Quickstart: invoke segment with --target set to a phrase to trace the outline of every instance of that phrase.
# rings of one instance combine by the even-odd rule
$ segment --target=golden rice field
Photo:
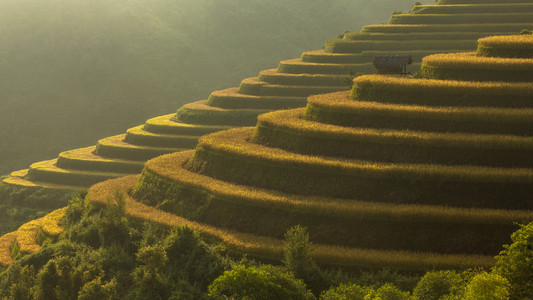
[[[363,26],[362,32],[387,33],[402,33],[439,32],[502,32],[517,33],[524,29],[531,29],[533,26],[532,22],[512,22],[514,23],[500,24],[495,23],[477,24],[383,24],[367,25]]]
[[[489,37],[478,40],[479,45],[477,51],[477,56],[488,57],[522,58],[533,58],[533,35],[529,34],[521,34],[523,35],[503,36],[497,36]]]
[[[7,266],[11,264],[13,260],[11,254],[11,248],[13,244],[15,241],[17,234],[16,232],[11,232],[0,237],[0,266],[4,266],[3,267]]]
[[[493,36],[479,39],[477,44],[489,47],[500,48],[522,49],[526,49],[533,50],[533,35],[527,34],[520,35],[497,36]]]
[[[62,208],[54,211],[43,217],[41,224],[42,231],[47,235],[50,236],[59,236],[63,231],[63,229],[60,225],[61,220],[66,212],[66,208]]]
[[[276,112],[261,115],[258,120],[258,126],[268,126],[275,127],[282,131],[290,131],[317,136],[326,136],[345,141],[356,139],[362,143],[405,144],[429,147],[445,147],[458,148],[467,147],[472,149],[499,149],[506,150],[519,149],[533,151],[533,137],[522,137],[506,135],[483,135],[456,133],[443,133],[419,131],[361,128],[357,128],[338,126],[309,121],[300,118],[304,109],[295,109],[290,111]],[[430,112],[442,113],[440,110],[424,109],[419,107],[409,107],[408,117],[413,117],[417,114],[428,114],[427,119],[436,116]],[[365,102],[361,105],[363,110],[367,109],[371,110],[361,113],[373,114],[371,104]],[[522,121],[530,121],[533,114],[532,110]],[[391,107],[392,114],[403,108]],[[467,110],[465,115],[460,117],[469,118],[468,112],[476,110]],[[452,109],[446,113],[458,113]],[[451,119],[460,119],[452,115]],[[356,104],[350,107],[357,109]]]
[[[518,169],[514,170],[495,168],[460,166],[445,166],[425,164],[392,164],[367,161],[347,160],[298,154],[249,142],[248,138],[253,134],[253,128],[242,128],[229,130],[204,136],[200,139],[197,151],[201,150],[214,153],[218,156],[234,157],[239,160],[260,162],[269,164],[289,167],[294,166],[301,169],[320,170],[327,172],[337,172],[358,176],[374,178],[384,178],[408,176],[413,179],[425,181],[430,180],[448,180],[474,182],[498,182],[533,183],[533,170],[527,169]]]
[[[518,59],[508,58],[486,57],[477,56],[475,52],[466,52],[464,53],[459,53],[437,54],[427,56],[423,58],[422,63],[424,65],[435,67],[448,67],[463,70],[491,70],[496,72],[503,70],[533,70],[533,59]],[[505,77],[501,79],[505,82]]]
[[[189,226],[209,240],[224,243],[232,252],[248,254],[252,257],[280,260],[283,249],[282,234],[289,223],[307,222],[321,241],[312,245],[311,256],[319,263],[330,267],[355,268],[390,267],[416,271],[447,268],[490,267],[495,263],[492,256],[518,222],[533,221],[533,206],[527,201],[533,190],[533,170],[530,155],[533,151],[533,86],[529,79],[533,74],[533,60],[522,53],[533,50],[532,36],[499,36],[479,39],[478,53],[471,52],[428,55],[422,61],[421,78],[376,75],[356,76],[352,93],[341,83],[352,71],[374,71],[371,63],[361,58],[374,56],[367,51],[384,54],[397,49],[402,53],[421,51],[472,49],[476,38],[495,32],[505,34],[533,27],[530,12],[508,13],[526,5],[516,5],[501,13],[495,5],[462,5],[470,3],[500,3],[495,1],[440,0],[439,4],[460,4],[448,7],[416,6],[413,14],[393,14],[390,24],[365,26],[361,33],[347,33],[344,38],[326,42],[324,49],[308,54],[310,61],[299,59],[282,61],[278,68],[261,72],[259,77],[242,80],[240,87],[214,92],[209,99],[186,104],[172,117],[168,115],[149,120],[145,125],[130,129],[127,134],[101,140],[96,148],[82,155],[84,168],[90,168],[96,156],[141,161],[157,155],[194,146],[196,134],[210,133],[200,139],[196,150],[161,156],[146,162],[142,175],[110,180],[91,186],[87,199],[94,205],[110,205],[118,197],[125,200],[125,214],[133,220],[151,222],[167,227]],[[65,208],[21,226],[16,232],[0,237],[0,264],[9,265],[13,252],[32,253],[39,250],[41,236],[58,236],[62,231],[60,224]],[[68,175],[50,161],[45,165],[36,164],[29,174],[54,173],[49,177],[56,181]],[[342,91],[308,98],[308,107],[257,116],[274,108],[299,106],[307,95],[326,91]],[[448,243],[448,234],[454,237],[449,241],[464,244],[464,248],[440,248],[441,243]],[[498,237],[498,243],[482,247],[491,234]],[[346,148],[350,155],[342,156],[328,148]],[[79,177],[104,174],[89,174],[79,171],[71,171]],[[496,57],[510,49],[523,51]],[[408,239],[403,245],[393,245],[394,240]],[[340,235],[327,240],[328,231]],[[228,128],[257,124],[255,128]],[[490,13],[464,14],[465,10]],[[484,157],[485,161],[472,159],[475,155]],[[422,245],[427,238],[435,244]],[[389,244],[379,242],[390,237]]]
[[[531,3],[531,1],[529,0],[438,0],[436,5],[454,5],[463,4],[467,5],[478,4],[498,4],[519,3]]]
[[[130,217],[142,221],[154,222],[166,226],[188,226],[195,230],[198,230],[201,235],[209,239],[221,241],[231,250],[240,253],[246,253],[253,257],[273,259],[280,260],[282,253],[283,242],[278,239],[256,235],[239,233],[221,229],[191,221],[169,213],[164,212],[137,202],[129,196],[128,192],[138,180],[139,176],[129,176],[100,183],[92,187],[89,192],[88,198],[92,203],[100,205],[108,205],[108,199],[116,198],[117,190],[121,191],[125,204],[126,214]],[[401,251],[372,250],[313,244],[310,255],[320,264],[348,269],[382,266],[396,266],[405,270],[418,270],[452,268],[465,268],[470,266],[489,267],[494,264],[494,260],[491,256],[473,255],[440,255],[432,253],[421,253]]]
[[[24,224],[15,231],[0,237],[0,266],[8,266],[12,261],[12,248],[15,242],[19,252],[23,254],[28,254],[37,252],[41,247],[38,237],[40,230],[46,236],[51,237],[55,237],[59,235],[63,232],[63,228],[60,226],[60,222],[67,208],[61,208],[54,211],[43,217]]]
[[[383,114],[388,117],[401,117],[421,119],[443,120],[458,121],[465,120],[483,122],[500,122],[504,123],[509,122],[523,124],[525,127],[533,122],[533,108],[524,108],[526,109],[512,108],[476,107],[464,106],[440,106],[436,107],[417,105],[412,105],[385,103],[374,101],[358,101],[356,96],[354,100],[347,92],[342,93],[328,94],[309,97],[308,102],[308,106],[318,107],[325,110],[357,115],[368,115],[373,116],[379,114]],[[400,92],[401,88],[393,84],[384,88],[393,90]],[[370,88],[377,89],[381,88],[373,85]],[[304,118],[312,118],[312,116],[306,116],[304,113]],[[463,105],[460,101],[457,105]],[[431,90],[432,89],[428,89],[428,94]]]
[[[532,213],[528,211],[496,210],[492,209],[460,208],[424,205],[393,205],[377,202],[349,201],[340,199],[314,196],[310,197],[247,186],[228,183],[214,178],[189,171],[182,167],[194,151],[183,152],[165,155],[148,161],[143,172],[143,176],[155,176],[160,180],[165,180],[171,183],[178,182],[182,185],[207,192],[241,204],[251,204],[265,208],[274,206],[288,208],[318,214],[325,213],[333,218],[340,217],[369,218],[395,220],[431,220],[439,223],[452,222],[490,224],[509,224],[515,222],[527,221],[532,218]],[[133,190],[133,195],[141,194],[143,188],[145,188],[142,177]],[[145,197],[151,197],[148,193]]]
[[[407,92],[420,91],[434,93],[461,94],[502,95],[521,96],[525,95],[529,96],[533,94],[533,85],[530,83],[518,83],[501,81],[497,82],[477,82],[453,80],[441,80],[421,78],[414,78],[375,74],[371,75],[358,76],[354,80],[354,85],[353,92],[357,93],[360,88],[387,89],[392,89],[396,91],[409,91]],[[491,61],[502,64],[515,61],[510,59],[506,60],[501,60],[489,58],[479,58],[471,53],[456,53],[454,54],[441,54],[426,56],[423,60],[424,63],[438,66],[447,64],[464,66],[460,62],[480,59],[471,63],[475,64],[484,64]],[[532,61],[523,59],[523,63],[533,64]],[[312,97],[308,98],[312,100],[323,95]],[[354,94],[352,98],[357,99],[357,94]],[[331,96],[327,98],[333,100]]]

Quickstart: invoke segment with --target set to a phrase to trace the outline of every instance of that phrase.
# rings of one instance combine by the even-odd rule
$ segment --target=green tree
[[[222,274],[224,270],[229,269],[229,264],[217,253],[208,247],[201,239],[196,232],[189,227],[181,227],[173,228],[170,233],[163,242],[163,245],[169,260],[168,266],[169,268],[169,274],[174,281],[178,281],[182,279],[188,282],[193,282],[200,290],[205,291],[210,283],[216,278]]]
[[[444,271],[435,271],[427,272],[421,279],[413,291],[413,300],[438,300],[443,298],[441,297],[452,296],[460,292],[464,287],[465,283],[461,276],[455,271],[446,270]]]
[[[499,275],[492,273],[483,272],[473,277],[467,285],[465,291],[464,300],[505,300],[509,299],[509,291],[510,283],[506,279]]]
[[[289,229],[285,234],[285,240],[283,252],[284,256],[282,261],[289,271],[294,272],[295,277],[303,280],[306,284],[313,292],[316,295],[330,286],[330,282],[325,274],[309,256],[311,244],[309,240],[309,235],[306,228],[298,225]]]
[[[321,294],[320,299],[323,300],[364,300],[365,296],[370,293],[372,289],[368,287],[363,287],[359,285],[355,284],[340,284],[339,286],[331,288]]]
[[[111,280],[111,281],[104,284],[101,277],[97,277],[91,281],[87,282],[81,289],[78,295],[78,300],[96,300],[107,299],[112,300],[119,299],[117,292],[117,284],[116,279]]]
[[[511,236],[512,243],[509,245],[504,245],[504,249],[497,257],[497,263],[492,272],[500,275],[505,278],[510,282],[510,299],[533,299],[533,222],[526,225],[522,225],[520,229],[513,233]]]
[[[278,299],[294,300],[299,299],[303,300],[312,299],[316,299],[313,295],[306,287],[303,281],[295,278],[291,273],[282,270],[281,268],[268,265],[264,265],[259,267],[247,267],[243,265],[236,265],[230,270],[225,272],[212,283],[209,287],[209,295],[221,299],[225,296],[235,299],[265,300]]]
[[[134,294],[136,299],[168,299],[170,295],[170,286],[168,283],[164,269],[168,260],[164,248],[160,245],[156,245],[152,246],[147,246],[140,248],[137,254],[137,260],[141,265],[134,270],[135,287]]]
[[[59,286],[60,280],[58,272],[56,266],[55,262],[52,260],[47,263],[39,273],[37,279],[37,290],[36,294],[35,299],[42,300],[54,300],[59,299],[56,294],[56,290]]]
[[[379,288],[378,290],[369,292],[364,298],[364,300],[409,300],[410,296],[409,292],[402,291],[393,285],[388,283]]]
[[[125,215],[125,203],[122,194],[117,193],[116,198],[117,203],[115,204],[110,203],[103,209],[101,218],[97,226],[101,244],[102,246],[107,247],[113,244],[118,244],[122,246],[126,245],[128,243],[129,231],[129,226],[128,221]]]
[[[14,276],[10,278],[12,284],[8,289],[9,299],[18,300],[27,300],[31,299],[31,295],[30,291],[33,286],[35,279],[35,273],[33,265],[28,266],[20,267],[20,264],[16,263],[13,266],[13,270],[10,270]]]

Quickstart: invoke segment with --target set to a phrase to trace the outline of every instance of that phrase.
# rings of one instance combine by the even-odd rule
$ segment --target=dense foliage
[[[57,242],[44,245],[40,252],[23,257],[12,264],[0,277],[0,297],[15,297],[15,299],[77,299],[96,299],[97,295],[112,299],[124,298],[129,299],[201,299],[205,297],[208,285],[228,267],[228,260],[221,255],[223,248],[210,247],[198,237],[195,232],[185,227],[168,230],[152,225],[132,222],[125,218],[123,204],[98,209],[90,206],[79,196],[70,204],[63,222],[66,229]]]
[[[450,270],[428,272],[423,276],[386,270],[368,272],[363,270],[355,273],[347,273],[337,270],[322,270],[309,256],[310,246],[308,230],[298,225],[286,232],[282,266],[265,265],[255,261],[230,255],[224,246],[204,241],[196,232],[187,227],[177,227],[169,229],[147,222],[143,223],[126,218],[123,200],[119,200],[117,205],[94,207],[80,194],[72,200],[62,221],[63,233],[55,240],[45,239],[42,249],[33,254],[20,257],[0,274],[0,299],[199,299],[233,297],[237,299],[361,299],[365,300],[444,299],[524,299],[532,296],[531,283],[532,268],[529,264],[533,258],[530,245],[533,238],[533,223],[524,226],[512,236],[513,243],[504,247],[498,258],[498,264],[492,272],[471,269],[462,272]]]
[[[0,235],[16,230],[20,225],[32,220],[42,217],[53,209],[64,206],[68,203],[68,199],[72,196],[67,192],[46,190],[39,188],[31,188],[13,187],[0,183]]]

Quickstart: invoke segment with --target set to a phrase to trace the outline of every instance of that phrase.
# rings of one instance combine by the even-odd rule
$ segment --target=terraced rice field
[[[407,78],[382,75],[369,75],[356,78],[352,92],[344,91],[323,95],[310,96],[307,107],[260,114],[256,127],[238,128],[206,135],[200,139],[196,150],[165,155],[148,161],[138,183],[129,185],[132,199],[206,226],[261,238],[281,239],[285,230],[297,224],[306,226],[315,245],[317,260],[325,265],[343,265],[348,268],[385,266],[379,256],[388,250],[387,266],[409,269],[484,267],[492,264],[490,258],[499,252],[519,223],[533,222],[533,120],[531,83],[516,83],[503,77],[494,82]],[[449,64],[461,66],[465,56],[480,66],[497,58],[469,54],[442,54]],[[431,259],[407,266],[404,259],[418,255]],[[349,251],[369,251],[365,261],[354,260]],[[435,105],[415,93],[422,89],[422,95],[440,94]],[[491,65],[496,74],[507,71],[506,64]],[[529,63],[530,58],[507,58],[513,63]],[[496,104],[516,96],[521,99],[508,105]],[[445,255],[444,265],[428,262]],[[398,99],[389,101],[395,94],[390,91],[396,91]],[[457,95],[468,95],[458,101]],[[492,95],[493,99],[481,100]]]
[[[393,54],[412,55],[414,62],[409,68],[412,73],[420,68],[423,57],[435,53],[448,53],[467,50],[472,52],[476,47],[476,40],[496,33],[503,35],[515,34],[524,29],[533,29],[533,1],[520,0],[499,2],[485,0],[472,3],[457,1],[442,1],[435,5],[415,5],[410,14],[394,14],[388,24],[366,26],[359,32],[346,33],[343,38],[327,41],[323,49],[303,52],[300,58],[281,61],[277,68],[261,71],[257,77],[244,79],[239,86],[213,92],[208,98],[184,105],[174,113],[150,119],[143,124],[129,129],[123,134],[101,139],[96,146],[62,152],[56,159],[34,163],[26,170],[15,171],[4,182],[16,185],[78,190],[103,180],[140,172],[143,162],[157,156],[196,147],[197,141],[202,135],[235,127],[256,125],[257,115],[274,110],[304,107],[308,96],[312,95],[350,90],[352,75],[359,73],[375,73],[372,63],[374,57]],[[428,60],[425,64],[426,76],[441,79],[442,74],[463,72],[440,67],[436,69]],[[502,103],[496,95],[485,100],[510,106],[522,105],[523,97]],[[524,70],[510,70],[506,77],[529,78],[529,66]],[[480,102],[486,99],[479,95],[471,95]],[[509,125],[514,131],[519,131],[519,125]],[[420,100],[418,105],[428,105]],[[441,99],[450,99],[442,95]],[[417,99],[428,99],[422,96]]]
[[[256,127],[234,128],[209,134],[200,138],[196,149],[156,157],[145,162],[142,174],[104,181],[89,188],[88,200],[95,205],[109,205],[109,199],[124,199],[127,217],[168,226],[190,226],[209,240],[224,242],[230,251],[265,260],[280,260],[282,253],[282,238],[287,229],[298,224],[308,228],[312,245],[311,255],[320,265],[348,270],[386,267],[409,271],[440,269],[490,268],[494,263],[494,257],[510,239],[510,235],[520,224],[533,221],[533,107],[533,91],[530,83],[516,82],[500,77],[500,81],[412,78],[383,75],[368,75],[355,78],[352,90],[309,96],[306,107],[259,114]],[[0,263],[9,264],[14,254],[38,251],[38,230],[52,236],[62,231],[57,227],[62,211],[26,224],[16,232],[0,237]],[[460,66],[466,57],[482,68],[496,58],[473,53],[453,54],[441,55],[449,65]],[[506,64],[492,64],[495,73],[507,71]],[[530,58],[505,58],[512,63],[529,63]],[[505,43],[495,43],[495,48],[506,47]]]
[[[67,208],[62,208],[52,212],[44,217],[31,221],[23,225],[16,231],[0,237],[0,266],[5,267],[11,264],[16,255],[33,253],[37,252],[41,247],[42,241],[39,240],[40,236],[45,237],[57,237],[64,231],[60,225],[60,222]]]

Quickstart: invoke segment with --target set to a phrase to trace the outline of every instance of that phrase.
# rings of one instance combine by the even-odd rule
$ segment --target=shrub
[[[400,290],[392,284],[388,283],[379,288],[378,290],[369,292],[364,298],[364,300],[406,300],[410,299],[409,292],[405,292]]]
[[[288,270],[294,273],[295,277],[303,280],[315,294],[318,294],[330,285],[324,273],[310,257],[309,254],[310,247],[309,236],[306,228],[298,225],[288,229],[285,235],[284,253],[283,262]]]
[[[154,246],[147,246],[140,248],[137,254],[136,253],[137,261],[142,265],[135,269],[134,273],[135,285],[134,294],[136,299],[167,299],[170,295],[169,290],[170,286],[166,277],[163,271],[168,259],[165,251],[163,247],[159,245]]]
[[[117,288],[117,283],[114,279],[106,284],[102,283],[101,277],[98,277],[88,282],[83,286],[78,295],[78,300],[83,300],[106,299],[119,299],[116,288]]]
[[[508,280],[499,275],[492,273],[483,272],[473,277],[468,284],[466,288],[464,296],[464,300],[504,300],[509,299],[509,290],[510,284]]]
[[[107,247],[113,244],[126,245],[128,241],[129,232],[128,221],[125,216],[124,199],[117,196],[117,205],[109,203],[103,211],[99,222],[97,226],[100,240],[102,246]]]
[[[10,268],[6,270],[2,277],[3,280],[0,281],[0,299],[6,299],[29,300],[31,299],[31,295],[29,292],[31,288],[34,284],[35,278],[35,268],[31,265],[22,267],[22,265],[18,262],[14,262]]]
[[[212,283],[209,287],[209,295],[221,299],[225,296],[229,296],[233,299],[250,299],[259,300],[282,299],[290,300],[291,299],[314,299],[313,295],[306,287],[302,280],[296,279],[293,274],[284,271],[278,267],[274,267],[269,265],[265,265],[258,267],[247,267],[243,265],[235,265],[233,269],[225,272]]]
[[[331,288],[321,294],[320,299],[323,300],[364,300],[366,295],[373,289],[355,284],[340,284],[339,286]]]
[[[524,225],[517,231],[511,235],[512,244],[508,245],[504,245],[504,249],[497,257],[497,263],[494,269],[494,273],[500,275],[505,278],[510,282],[510,297],[513,299],[533,299],[533,223],[529,223],[528,225]]]
[[[445,296],[452,296],[458,293],[464,285],[464,281],[459,274],[454,271],[434,271],[426,273],[421,279],[413,291],[413,300],[438,300]]]

